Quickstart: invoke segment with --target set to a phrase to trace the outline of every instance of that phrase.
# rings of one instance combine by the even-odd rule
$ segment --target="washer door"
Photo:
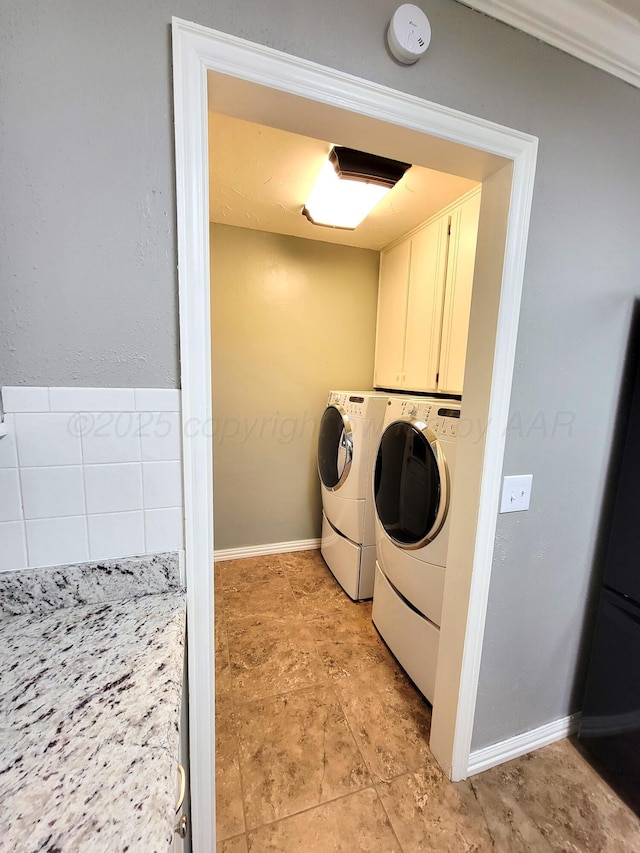
[[[318,470],[323,485],[328,489],[336,491],[343,485],[347,478],[351,467],[353,455],[353,434],[348,415],[340,406],[332,405],[326,408],[320,423],[318,446]]]
[[[391,423],[382,434],[378,450],[374,479],[374,491],[376,510],[379,520],[388,536],[400,547],[406,549],[417,549],[432,541],[437,535],[445,521],[449,502],[449,477],[445,458],[437,438],[424,422],[411,419],[403,419]]]

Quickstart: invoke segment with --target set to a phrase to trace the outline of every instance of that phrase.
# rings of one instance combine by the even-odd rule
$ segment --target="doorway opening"
[[[351,147],[367,150],[371,138],[392,157],[483,183],[462,417],[471,428],[459,440],[431,741],[432,752],[451,779],[463,779],[467,774],[504,448],[537,144],[535,138],[192,24],[174,20],[174,55],[183,417],[185,424],[211,421],[210,369],[207,103],[212,99],[215,112],[321,139],[348,139]],[[194,843],[213,850],[214,825],[210,809],[213,798],[213,632],[211,435],[185,430],[186,569],[188,590],[191,760]]]
[[[383,356],[396,355],[396,339],[403,339],[405,298],[397,292],[395,279],[389,279],[390,298],[398,304],[385,307],[378,295],[381,262],[391,243],[406,245],[406,235],[435,216],[438,241],[428,240],[426,247],[443,260],[439,265],[417,262],[417,247],[413,253],[413,305],[417,304],[421,314],[410,316],[412,343],[404,347],[417,366],[407,379],[428,382],[438,369],[437,359],[424,356],[440,349],[440,325],[455,312],[440,305],[443,274],[450,270],[449,291],[457,296],[458,314],[466,310],[471,277],[453,279],[454,263],[446,265],[448,206],[480,188],[478,182],[412,164],[402,180],[355,230],[316,226],[302,214],[302,205],[326,159],[333,143],[214,112],[216,94],[209,88],[209,131],[212,354],[215,557],[219,560],[319,547],[322,511],[316,466],[317,432],[329,389],[372,390],[376,361],[375,387],[393,387],[395,364],[383,372]],[[350,114],[343,111],[340,139],[350,139]],[[467,327],[457,333],[458,349],[463,349]],[[459,234],[459,217],[455,219],[453,242]],[[425,385],[408,390],[437,392]],[[380,154],[373,137],[367,147]],[[444,387],[448,397],[455,392],[452,384]]]

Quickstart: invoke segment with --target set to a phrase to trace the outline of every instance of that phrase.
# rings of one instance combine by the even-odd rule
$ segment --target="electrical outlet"
[[[500,511],[502,513],[529,510],[530,502],[533,475],[511,475],[504,477]]]

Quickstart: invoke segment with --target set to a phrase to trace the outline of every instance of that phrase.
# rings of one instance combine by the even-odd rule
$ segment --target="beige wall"
[[[316,466],[316,446],[318,425],[330,388],[370,388],[372,381],[379,255],[374,252],[222,225],[211,225],[212,290],[212,357],[215,549],[310,539],[320,536],[321,502]]]

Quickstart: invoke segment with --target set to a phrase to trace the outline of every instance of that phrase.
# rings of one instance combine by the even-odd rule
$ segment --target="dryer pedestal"
[[[373,601],[372,620],[382,637],[405,671],[428,701],[433,704],[439,640],[439,628],[422,616],[399,595],[376,564],[375,577],[375,593]]]
[[[335,578],[347,594],[354,600],[370,599],[373,595],[376,553],[375,545],[368,545],[362,546],[354,543],[342,535],[330,524],[323,511],[321,552],[324,559]]]

